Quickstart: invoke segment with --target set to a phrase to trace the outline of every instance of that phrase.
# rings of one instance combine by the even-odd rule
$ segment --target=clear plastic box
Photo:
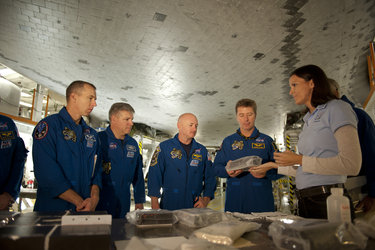
[[[159,210],[147,209],[149,210],[142,209],[144,210],[138,210],[132,211],[127,213],[126,218],[129,222],[130,223],[139,226],[170,226],[173,224],[177,222],[177,218],[174,214],[173,211],[158,209]]]
[[[240,170],[247,170],[252,167],[261,165],[263,159],[258,156],[246,156],[233,161],[229,162],[226,167],[225,167],[227,171]]]
[[[191,208],[189,209],[182,209],[174,211],[174,212],[178,219],[179,223],[180,223],[187,226],[196,228],[197,227],[204,227],[222,221],[223,216],[226,216],[221,212],[217,211],[207,208]]]

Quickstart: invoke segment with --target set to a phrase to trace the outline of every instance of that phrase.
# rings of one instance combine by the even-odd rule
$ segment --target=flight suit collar
[[[117,139],[114,134],[111,128],[110,129],[110,125],[105,129],[107,130],[105,130],[107,134],[111,140],[116,140],[121,141],[121,139]],[[127,134],[126,133],[124,140],[125,143],[129,138],[129,135]]]
[[[59,114],[65,121],[69,123],[69,125],[73,126],[77,126],[77,125],[74,121],[68,112],[66,108],[67,107],[63,107],[60,111]],[[86,123],[82,117],[81,118],[80,123],[78,125],[81,125],[83,128],[87,128],[88,127]]]
[[[247,137],[241,133],[240,128],[238,128],[237,133],[238,135],[246,140],[252,140],[258,138],[260,134],[259,130],[255,127],[254,128],[254,129],[250,137]]]
[[[179,144],[181,143],[178,138],[179,133],[178,133],[174,136],[173,140],[175,144],[182,148],[183,147]],[[192,140],[192,149],[196,148],[197,146],[197,144],[194,138]]]

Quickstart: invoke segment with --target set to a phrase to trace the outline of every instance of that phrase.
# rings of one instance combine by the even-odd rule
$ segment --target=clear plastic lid
[[[251,167],[261,165],[263,159],[258,156],[246,156],[230,162],[226,167],[226,170],[230,171],[235,170],[243,169],[244,170],[248,169]]]

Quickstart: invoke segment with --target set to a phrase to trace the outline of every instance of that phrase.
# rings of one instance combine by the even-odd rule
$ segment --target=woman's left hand
[[[282,166],[292,166],[297,164],[302,165],[302,155],[296,154],[293,152],[288,150],[284,152],[274,152],[274,158],[277,165]]]

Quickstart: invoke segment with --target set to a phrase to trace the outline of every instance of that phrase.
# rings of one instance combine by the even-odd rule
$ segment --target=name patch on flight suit
[[[111,162],[103,162],[102,167],[103,165],[103,171],[105,174],[109,174],[111,170]]]
[[[35,128],[34,138],[39,140],[44,138],[47,135],[48,131],[48,126],[47,122],[43,121],[39,123]]]
[[[12,144],[11,140],[2,140],[1,143],[1,149],[4,149],[9,148],[13,145]]]
[[[132,152],[136,152],[136,147],[133,145],[127,144],[126,147],[127,150]]]
[[[134,156],[135,152],[128,151],[127,153],[127,157],[130,158],[134,158]]]
[[[4,132],[0,132],[0,139],[5,141],[6,140],[11,140],[15,138],[14,132],[12,131],[2,131]]]
[[[265,143],[252,143],[252,148],[255,149],[265,149]]]
[[[9,128],[8,127],[7,122],[4,123],[0,122],[0,128],[1,130],[5,130]]]
[[[87,134],[86,133],[85,138],[87,142],[87,147],[92,148],[94,144],[96,141],[96,139],[94,135],[92,134]]]
[[[190,166],[195,166],[195,167],[199,165],[199,160],[193,159],[190,164]]]
[[[176,158],[180,159],[182,158],[182,154],[181,150],[178,150],[174,148],[173,149],[170,153],[173,160],[174,159]]]
[[[232,150],[236,150],[237,149],[242,150],[244,145],[243,141],[238,141],[236,139],[232,145]]]
[[[73,130],[69,129],[66,126],[62,132],[64,136],[65,141],[66,140],[70,140],[74,142],[78,141],[77,140],[77,138],[75,132]]]
[[[160,146],[157,146],[157,147],[152,157],[152,159],[150,165],[151,166],[155,166],[157,164],[158,156],[161,151]]]
[[[192,159],[200,161],[202,161],[202,155],[200,154],[195,153],[192,155]]]

